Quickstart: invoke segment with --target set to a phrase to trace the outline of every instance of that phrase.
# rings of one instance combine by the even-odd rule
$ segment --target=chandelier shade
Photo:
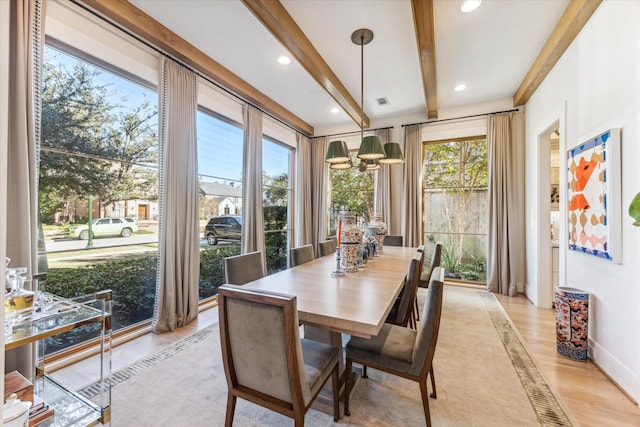
[[[342,163],[349,162],[351,159],[348,147],[344,141],[331,141],[329,144],[326,155],[325,161],[332,164],[337,163]]]
[[[379,159],[383,158],[387,156],[385,152],[384,148],[378,136],[367,136],[362,139],[360,147],[358,151],[357,157],[361,159],[367,159],[372,160]]]
[[[379,160],[373,159],[362,159],[360,163],[366,165],[366,170],[377,170],[381,169],[381,164],[380,166]]]
[[[377,161],[382,164],[399,164],[404,163],[404,159],[400,145],[397,143],[392,142],[384,144],[384,150],[386,154],[386,158],[382,158]]]
[[[353,164],[351,160],[350,160],[346,162],[336,163],[331,163],[329,167],[330,169],[337,170],[344,170],[349,169],[353,167]]]

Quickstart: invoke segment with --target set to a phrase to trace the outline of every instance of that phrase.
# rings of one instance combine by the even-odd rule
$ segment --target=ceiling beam
[[[197,71],[239,97],[259,108],[308,136],[314,136],[314,128],[303,120],[246,82],[226,68],[161,24],[126,0],[77,0],[102,15],[122,28],[138,36],[165,53]]]
[[[412,0],[411,2],[420,65],[422,77],[423,88],[428,119],[438,118],[437,82],[436,67],[435,38],[434,13],[433,10],[433,0]]]
[[[602,0],[571,0],[540,52],[515,93],[513,97],[513,106],[525,105],[526,103],[573,41],[600,4]]]
[[[307,71],[329,94],[352,119],[360,126],[362,121],[363,128],[369,127],[369,119],[363,112],[361,108],[331,69],[301,29],[278,0],[242,0],[245,5],[297,60]]]

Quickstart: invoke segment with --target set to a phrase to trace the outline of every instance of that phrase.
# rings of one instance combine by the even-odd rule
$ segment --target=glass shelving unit
[[[43,293],[37,299],[40,303],[31,308],[5,314],[13,324],[12,332],[5,339],[5,349],[9,350],[37,342],[37,365],[35,371],[34,392],[55,410],[54,417],[42,423],[39,427],[93,426],[98,424],[109,425],[110,419],[111,389],[111,346],[112,328],[111,305],[111,290],[77,298],[66,299]],[[89,400],[74,391],[67,388],[47,375],[44,356],[45,350],[44,339],[87,325],[95,323],[102,325],[99,339],[100,349],[100,378],[98,382],[99,392],[93,400]]]

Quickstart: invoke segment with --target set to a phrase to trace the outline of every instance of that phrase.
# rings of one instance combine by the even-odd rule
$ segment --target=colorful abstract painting
[[[619,218],[620,164],[620,129],[612,129],[568,151],[568,213],[569,249],[586,253],[620,263],[620,222]]]

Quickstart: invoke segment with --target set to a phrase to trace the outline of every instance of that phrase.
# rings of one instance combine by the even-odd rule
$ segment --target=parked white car
[[[138,231],[138,227],[134,220],[130,218],[101,218],[93,220],[91,225],[92,237],[105,236],[113,236],[130,237],[133,233]],[[89,229],[88,224],[80,224],[70,226],[70,236],[82,240],[87,240],[89,237]]]

